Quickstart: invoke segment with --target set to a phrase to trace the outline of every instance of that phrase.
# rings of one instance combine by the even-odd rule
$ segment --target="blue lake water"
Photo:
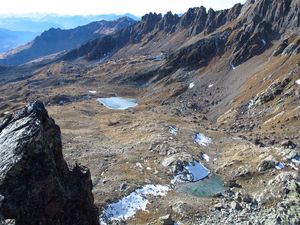
[[[97,101],[102,104],[107,108],[114,110],[125,110],[129,108],[132,108],[138,105],[137,101],[138,100],[129,98],[115,97],[111,97],[107,98],[98,98]]]

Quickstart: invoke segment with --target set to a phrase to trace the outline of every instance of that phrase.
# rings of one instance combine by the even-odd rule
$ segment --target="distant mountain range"
[[[192,8],[180,17],[170,12],[164,15],[153,13],[146,14],[135,24],[116,33],[92,40],[81,46],[66,53],[61,59],[66,60],[86,59],[91,61],[104,59],[108,56],[118,58],[122,58],[134,55],[154,54],[167,53],[166,61],[164,66],[159,69],[159,79],[181,68],[186,68],[193,69],[205,67],[215,59],[228,53],[228,67],[234,69],[252,58],[263,53],[272,46],[272,42],[285,37],[282,33],[294,32],[300,25],[300,16],[299,12],[300,0],[287,1],[281,0],[276,1],[280,5],[274,4],[269,0],[254,1],[250,0],[245,5],[237,4],[229,9],[216,11],[202,7]],[[291,38],[286,40],[278,50],[285,49],[289,43],[290,47],[285,51],[296,54],[300,53],[299,41],[291,42],[293,35]]]
[[[73,29],[69,29],[65,30],[58,28],[52,28],[44,32],[33,40],[25,45],[21,46],[10,51],[4,54],[0,55],[0,62],[4,64],[13,65],[17,65],[25,63],[38,58],[60,52],[65,50],[69,50],[78,47],[87,42],[96,38],[100,38],[105,35],[113,34],[137,22],[129,17],[123,17],[113,21],[106,21],[104,20],[90,23],[86,25],[77,27]]]
[[[26,43],[34,39],[34,37],[38,35],[38,33],[22,31],[13,31],[5,29],[1,29],[0,27],[0,53],[3,53],[14,48],[18,46]]]
[[[127,17],[131,18],[135,20],[139,20],[139,18],[131,14],[126,14],[120,15],[114,14],[92,15],[84,16],[80,15],[68,16],[52,14],[30,14],[21,16],[13,15],[0,15],[0,28],[16,31],[22,31],[40,33],[51,28],[71,29],[80,26],[96,21],[104,20],[109,21],[116,20],[122,17]]]

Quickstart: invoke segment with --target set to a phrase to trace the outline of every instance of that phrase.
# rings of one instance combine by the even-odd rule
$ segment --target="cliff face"
[[[239,65],[256,55],[260,54],[270,47],[272,41],[281,38],[285,33],[292,32],[300,26],[300,2],[297,0],[278,0],[274,1],[266,0],[254,1],[250,0],[243,6],[243,13],[239,23],[240,28],[236,27],[238,31],[237,35],[233,39],[232,45],[234,49],[231,63],[235,66]]]
[[[14,219],[16,225],[28,225],[32,224],[55,225],[72,225],[76,224],[89,225],[94,225],[98,224],[98,214],[93,202],[91,177],[88,169],[78,165],[73,166],[69,168],[64,159],[62,153],[62,148],[60,128],[55,123],[53,119],[49,117],[47,112],[44,107],[43,103],[37,101],[29,105],[22,110],[15,114],[10,116],[1,123],[0,128],[0,154],[1,158],[0,167],[0,216],[2,213],[3,219]]]

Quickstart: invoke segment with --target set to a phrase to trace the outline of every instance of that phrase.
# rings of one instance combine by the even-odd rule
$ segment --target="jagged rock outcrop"
[[[0,154],[1,158],[0,167],[0,213],[4,219],[14,219],[16,225],[95,225],[99,224],[98,219],[98,214],[93,202],[91,175],[88,169],[78,165],[73,166],[69,168],[64,159],[62,153],[62,148],[60,128],[55,123],[53,119],[49,117],[47,112],[44,107],[43,103],[36,101],[15,114],[10,116],[3,121],[0,126]]]
[[[256,1],[250,1],[253,5],[252,9],[247,13],[246,12],[244,17],[247,22],[246,23],[250,25],[255,25],[264,22],[268,23],[273,30],[277,32],[283,32],[285,29],[299,27],[300,25],[300,0],[258,0]]]
[[[224,10],[216,11],[212,9],[206,10],[206,8],[202,6],[198,8],[192,8],[187,11],[182,17],[179,23],[179,28],[183,28],[190,29],[190,33],[189,33],[191,36],[196,35],[202,32],[203,30],[207,34],[211,33],[221,26],[237,18],[240,14],[242,8],[242,4],[236,4],[233,8]]]
[[[238,66],[249,59],[264,52],[270,45],[271,41],[278,39],[287,29],[294,29],[300,26],[300,1],[296,0],[265,0],[253,1],[251,0],[246,3],[243,8],[245,12],[240,19],[238,26],[242,26],[237,36],[233,39],[233,43],[235,43],[233,58],[231,62],[234,66]],[[281,54],[279,50],[275,55]]]
[[[216,11],[211,9],[207,12],[205,7],[193,8],[189,9],[182,17],[169,12],[163,16],[161,14],[151,13],[144,15],[139,22],[122,30],[118,33],[94,40],[71,51],[62,57],[63,60],[72,60],[80,57],[84,57],[88,60],[100,59],[109,55],[111,55],[118,50],[126,45],[141,42],[144,38],[150,41],[158,32],[164,32],[169,34],[182,31],[184,29],[188,30],[188,36],[193,36],[205,31],[206,34],[211,33],[223,25],[235,19],[239,16],[242,6],[241,4],[236,4],[232,9]]]
[[[206,34],[208,34],[214,31],[218,28],[227,23],[232,21],[237,18],[240,14],[242,7],[242,5],[240,4],[236,4],[230,9],[225,10],[215,11],[212,9],[211,8],[208,12],[206,24]]]
[[[134,42],[138,42],[147,34],[154,30],[155,28],[162,19],[162,14],[150,13],[145,15],[144,15],[139,23],[135,26],[132,35],[133,33],[133,38],[130,39]]]
[[[206,8],[205,7],[202,7],[198,8],[191,8],[182,16],[180,21],[179,24],[179,28],[189,28],[193,26],[194,28],[192,32],[194,34],[196,34],[204,30],[205,24],[206,24],[207,16]]]
[[[177,25],[180,18],[177,14],[172,14],[172,12],[169,12],[159,21],[158,26],[159,30],[166,31],[164,32],[171,33],[176,32],[177,29],[176,26]]]

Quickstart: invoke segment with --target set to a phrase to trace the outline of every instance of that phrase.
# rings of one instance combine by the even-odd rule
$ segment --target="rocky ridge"
[[[253,57],[262,53],[272,46],[271,42],[277,40],[283,36],[287,29],[296,30],[299,26],[300,17],[299,12],[300,3],[296,0],[292,1],[286,1],[278,0],[276,4],[271,1],[266,0],[262,1],[253,1],[249,0],[243,5],[237,4],[230,9],[216,11],[202,7],[190,9],[180,17],[169,12],[163,16],[155,13],[146,14],[139,22],[126,28],[118,33],[94,40],[76,49],[72,50],[62,57],[63,60],[71,60],[79,57],[83,57],[88,60],[107,59],[116,54],[121,48],[139,43],[143,46],[153,42],[154,43],[158,41],[160,35],[178,35],[183,32],[184,36],[185,42],[193,37],[197,37],[195,42],[188,45],[178,46],[174,48],[170,46],[166,64],[158,71],[153,73],[169,73],[179,68],[185,67],[192,68],[201,68],[208,65],[214,59],[222,56],[227,52],[231,52],[228,63],[228,67],[235,68]],[[296,41],[294,48],[295,49],[299,46]],[[209,55],[209,57],[204,59],[203,55]],[[172,67],[172,71],[168,70]]]
[[[114,54],[119,49],[127,45],[142,42],[149,42],[161,32],[170,34],[177,33],[184,30],[186,31],[188,37],[194,36],[204,31],[206,35],[211,33],[223,25],[237,18],[241,10],[242,6],[241,4],[237,4],[232,9],[216,11],[212,9],[207,10],[203,7],[190,9],[184,15],[180,17],[177,15],[169,12],[163,16],[161,14],[151,13],[147,14],[141,18],[141,21],[115,34],[94,40],[76,49],[72,50],[63,57],[62,58],[66,60],[74,59],[82,56],[89,60],[99,59]]]

